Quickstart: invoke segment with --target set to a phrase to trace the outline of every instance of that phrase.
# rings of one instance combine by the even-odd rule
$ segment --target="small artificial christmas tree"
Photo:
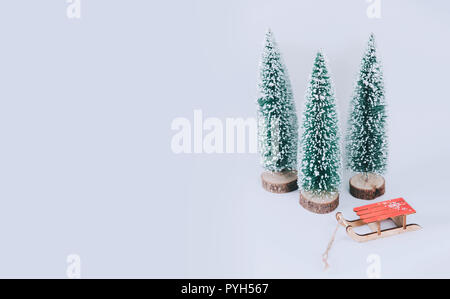
[[[366,51],[362,60],[361,67],[359,75],[351,105],[351,110],[349,120],[349,128],[347,136],[347,166],[353,171],[358,173],[350,179],[350,193],[357,198],[366,199],[373,199],[383,194],[385,190],[385,184],[384,179],[381,175],[385,171],[387,163],[387,148],[385,95],[382,69],[376,54],[375,36],[371,34]]]
[[[302,121],[302,131],[301,135],[299,172],[301,192],[300,195],[300,204],[305,208],[313,212],[322,214],[331,212],[338,206],[339,202],[340,171],[341,161],[339,146],[339,134],[338,119],[334,93],[331,80],[323,54],[319,52],[315,59],[308,89],[306,93],[305,104]]]
[[[258,107],[258,146],[262,165],[265,171],[262,175],[263,186],[266,190],[277,193],[284,193],[298,189],[296,168],[297,160],[298,130],[298,124],[295,106],[290,82],[288,74],[272,32],[270,30],[266,33],[264,50],[260,67],[260,71],[259,96],[257,101]]]

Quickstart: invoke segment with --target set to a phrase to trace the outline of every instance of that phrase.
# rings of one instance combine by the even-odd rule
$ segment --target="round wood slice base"
[[[332,193],[328,193],[319,195],[314,195],[313,193],[306,191],[300,191],[300,204],[306,209],[314,213],[320,214],[324,214],[329,213],[333,211],[338,207],[339,203],[339,192]]]
[[[350,188],[350,194],[359,199],[372,200],[384,194],[385,192],[385,180],[381,175],[370,173],[366,176],[365,174],[359,173],[352,177],[349,182]]]
[[[293,191],[298,189],[297,180],[297,171],[284,171],[282,172],[265,172],[261,174],[262,184],[263,188],[268,191],[274,193],[285,193]]]

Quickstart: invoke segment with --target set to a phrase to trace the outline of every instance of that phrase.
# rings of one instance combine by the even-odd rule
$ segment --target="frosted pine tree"
[[[302,193],[307,192],[317,198],[329,197],[330,193],[333,197],[338,192],[340,181],[340,168],[341,162],[339,146],[339,135],[338,118],[333,87],[329,72],[323,55],[320,51],[316,56],[305,99],[305,108],[303,113],[301,133],[300,152],[301,160],[299,164],[299,175],[301,182]],[[329,212],[337,206],[337,201],[334,206],[323,207],[318,204],[314,209],[309,208],[315,203],[308,202],[307,208],[318,213]]]
[[[373,189],[374,184],[377,189],[375,193],[369,190],[361,190],[361,183],[354,182],[358,177],[355,176],[350,183],[350,190],[353,195],[359,198],[372,199],[384,193],[384,180],[378,176],[386,171],[387,159],[386,113],[385,94],[382,68],[376,52],[375,36],[371,33],[367,48],[362,60],[360,72],[356,85],[354,95],[352,99],[346,148],[347,152],[347,165],[352,171],[360,173],[359,179],[366,183],[370,180],[369,185]]]
[[[296,168],[297,160],[298,132],[298,124],[295,106],[290,82],[287,70],[284,64],[279,50],[271,31],[266,32],[265,43],[260,69],[259,96],[257,101],[258,105],[258,147],[262,165],[265,171],[262,175],[262,179],[263,187],[270,192],[279,193],[284,193],[298,189]]]
[[[270,30],[266,33],[265,44],[260,69],[259,96],[257,101],[258,105],[258,143],[262,166],[266,171],[277,172],[296,169],[297,159],[298,129],[298,125],[296,111],[290,82],[288,74],[272,32]]]

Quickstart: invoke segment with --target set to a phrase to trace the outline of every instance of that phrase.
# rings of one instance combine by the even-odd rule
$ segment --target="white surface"
[[[83,0],[82,20],[67,20],[65,1],[5,1],[0,4],[0,34],[2,41],[0,68],[0,277],[66,277],[66,255],[77,254],[81,257],[81,277],[158,277],[233,278],[366,277],[367,256],[375,253],[381,257],[381,277],[450,277],[450,200],[448,196],[450,136],[450,100],[448,94],[450,4],[444,1],[382,1],[382,20],[368,19],[366,15],[367,2],[360,0],[344,1],[131,1]],[[384,68],[389,111],[390,158],[384,200],[402,196],[419,212],[408,220],[423,225],[423,230],[363,244],[354,243],[340,228],[329,258],[330,271],[323,273],[321,258],[336,224],[334,215],[313,215],[300,207],[297,192],[281,195],[267,193],[260,187],[258,157],[252,154],[175,155],[170,148],[172,120],[177,117],[193,118],[193,109],[202,109],[205,117],[247,117],[255,115],[256,81],[265,30],[269,25],[274,31],[290,73],[299,115],[303,105],[303,96],[316,50],[321,47],[328,57],[343,125],[364,48],[370,32],[375,32]],[[352,208],[367,203],[350,197],[344,185],[338,210],[353,219]]]

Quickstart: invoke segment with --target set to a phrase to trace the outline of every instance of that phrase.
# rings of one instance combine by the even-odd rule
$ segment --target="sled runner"
[[[336,213],[337,221],[346,228],[347,233],[354,241],[363,242],[407,232],[419,230],[421,227],[416,224],[406,224],[406,216],[417,212],[402,198],[398,198],[396,199],[390,200],[354,208],[354,212],[361,218],[353,221],[345,220],[341,212]],[[353,228],[365,225],[367,224],[372,231],[373,232],[366,234],[357,234]],[[381,221],[391,219],[397,226],[389,229],[381,230]]]

